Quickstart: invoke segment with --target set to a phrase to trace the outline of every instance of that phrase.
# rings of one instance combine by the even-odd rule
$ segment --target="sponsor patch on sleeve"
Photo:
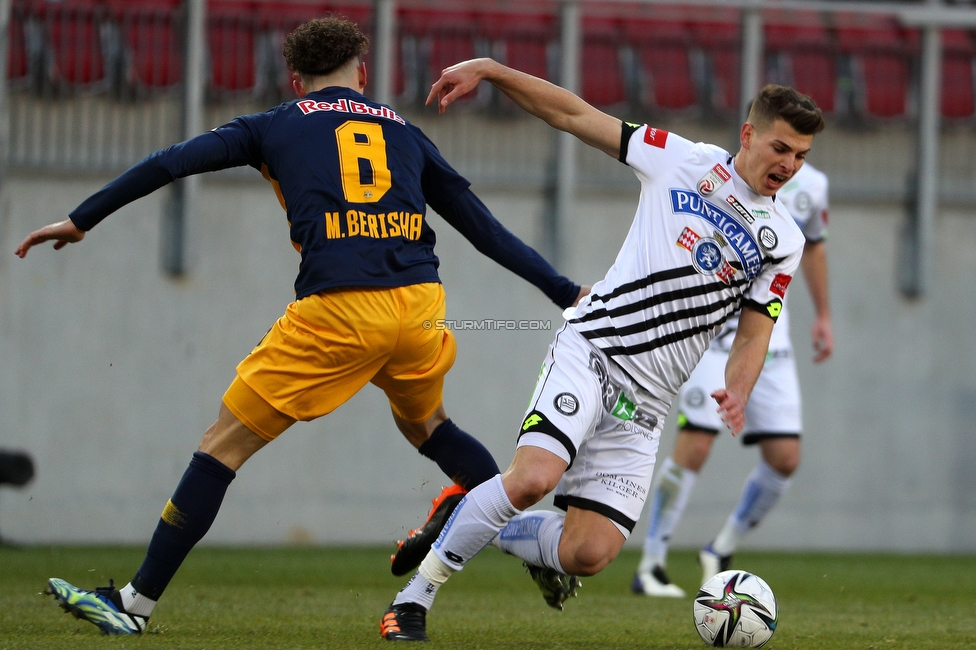
[[[660,148],[665,148],[669,132],[664,130],[651,127],[648,127],[645,132],[644,141],[647,144]]]
[[[773,279],[770,286],[770,291],[781,298],[785,298],[786,291],[792,279],[792,276],[784,274],[777,274]]]

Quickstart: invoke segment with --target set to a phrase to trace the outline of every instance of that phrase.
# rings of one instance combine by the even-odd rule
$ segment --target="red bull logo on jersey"
[[[716,164],[697,184],[698,192],[704,196],[710,196],[729,180],[731,179],[731,173],[720,164]]]
[[[670,189],[670,195],[673,214],[687,214],[696,216],[715,226],[735,253],[741,263],[748,279],[754,279],[762,269],[762,255],[753,234],[732,215],[725,212],[717,206],[705,200],[697,193],[683,189]]]
[[[386,106],[375,106],[343,98],[333,102],[304,99],[297,102],[298,108],[306,115],[314,112],[329,111],[385,118],[404,125],[406,121],[394,111]]]

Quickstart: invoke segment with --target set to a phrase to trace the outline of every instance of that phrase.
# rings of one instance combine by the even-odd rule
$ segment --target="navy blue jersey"
[[[580,289],[497,222],[469,190],[469,183],[446,162],[428,137],[388,107],[375,103],[347,87],[329,87],[261,113],[242,116],[205,134],[150,155],[79,206],[69,216],[79,229],[88,230],[117,208],[179,177],[241,165],[253,166],[271,182],[288,217],[291,238],[302,259],[295,285],[297,299],[328,288],[363,286],[392,287],[438,281],[435,235],[425,219],[427,203],[485,254],[533,283],[562,307],[572,303]]]

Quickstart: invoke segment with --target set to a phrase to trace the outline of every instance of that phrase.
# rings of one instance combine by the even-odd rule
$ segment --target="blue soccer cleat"
[[[98,587],[94,592],[80,589],[61,579],[51,578],[48,582],[46,593],[54,596],[62,609],[76,617],[96,625],[104,634],[117,635],[141,634],[146,628],[147,618],[126,612],[122,604],[120,593],[114,586],[114,582],[110,580],[110,587]]]

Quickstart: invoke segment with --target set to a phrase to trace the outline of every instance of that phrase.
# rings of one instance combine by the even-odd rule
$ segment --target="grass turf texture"
[[[123,586],[141,562],[144,549],[127,547],[0,547],[0,650],[103,648],[312,648],[392,648],[378,635],[378,621],[404,580],[388,573],[389,548],[197,548],[190,556],[150,619],[149,635],[128,638],[102,637],[95,626],[62,614],[50,596],[41,596],[48,577],[61,577],[85,589],[107,584],[110,576]],[[826,554],[739,553],[735,566],[759,574],[772,586],[781,607],[779,627],[766,649],[936,649],[976,648],[976,557]],[[628,586],[639,555],[627,550],[599,576],[584,579],[579,598],[569,601],[564,612],[551,611],[518,561],[489,548],[443,588],[428,620],[428,632],[437,648],[507,648],[696,649],[705,647],[693,628],[691,599],[652,599],[631,594]],[[691,594],[699,576],[694,552],[675,551],[668,564],[672,579]]]

